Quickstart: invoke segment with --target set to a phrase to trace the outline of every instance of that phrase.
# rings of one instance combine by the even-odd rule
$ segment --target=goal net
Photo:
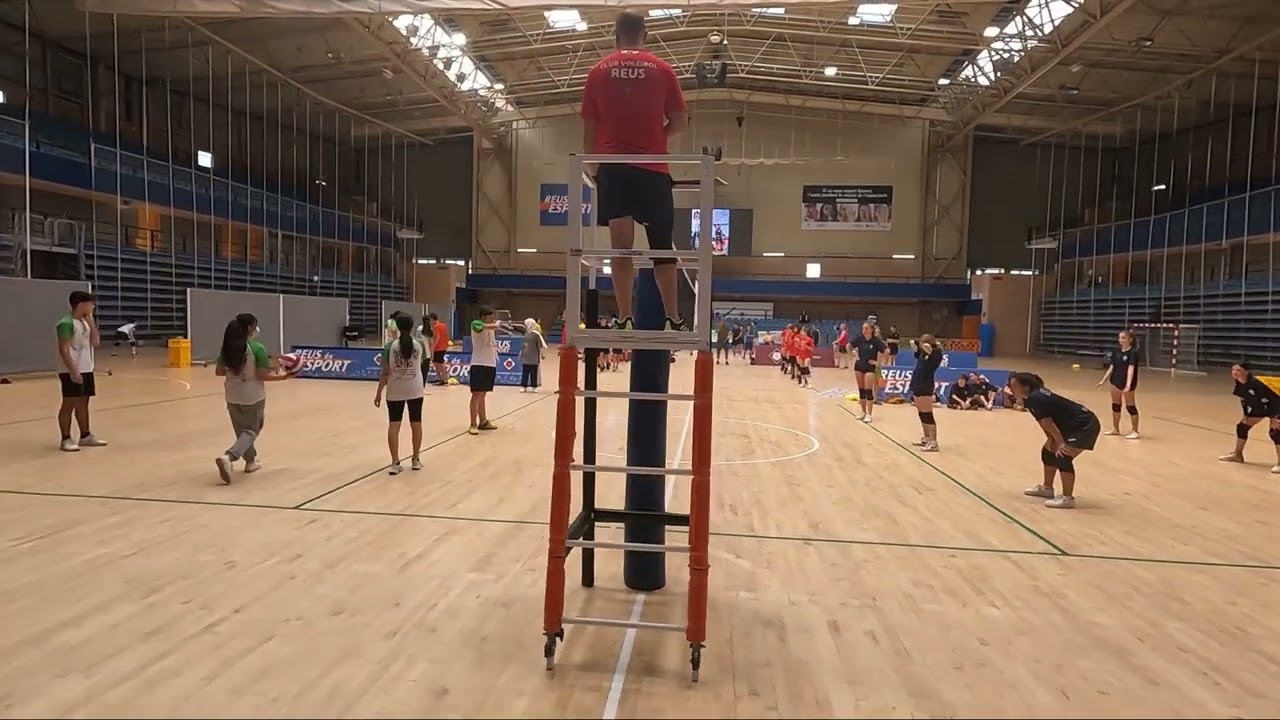
[[[1139,350],[1143,358],[1143,365],[1150,369],[1169,372],[1173,374],[1204,374],[1199,362],[1200,325],[1170,323],[1135,324],[1134,329],[1139,341]]]

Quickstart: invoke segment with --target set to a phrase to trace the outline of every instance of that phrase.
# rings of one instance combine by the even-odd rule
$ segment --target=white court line
[[[637,628],[628,628],[625,633],[615,668],[602,716],[603,720],[612,720],[616,718],[628,668],[635,644]],[[686,415],[679,442],[675,451],[673,466],[680,464],[684,447],[690,432],[693,413],[691,404]],[[629,620],[634,623],[640,620],[646,598],[646,593],[637,593],[631,612]],[[668,476],[664,496],[664,510],[668,509],[674,490],[676,477]]]
[[[188,382],[175,378],[142,374],[126,373],[113,373],[113,376],[118,377],[127,377],[142,378],[176,382],[184,385],[187,390],[192,390],[191,386]]]
[[[762,427],[796,435],[808,439],[810,443],[810,447],[804,450],[790,455],[768,458],[736,460],[716,460],[710,463],[714,466],[760,464],[782,462],[806,456],[815,452],[820,448],[820,442],[814,435],[790,428],[768,423],[730,418],[718,418],[716,423],[731,422]],[[624,456],[606,452],[600,451],[599,456],[623,459]],[[601,418],[606,421],[622,420],[623,416],[614,416]],[[678,459],[672,464],[677,466],[683,464],[692,462]]]

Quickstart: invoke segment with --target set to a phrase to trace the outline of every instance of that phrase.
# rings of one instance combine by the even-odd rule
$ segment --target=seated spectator
[[[947,404],[949,408],[966,410],[973,408],[974,389],[968,383],[968,377],[961,375],[957,379],[951,388],[948,395]]]
[[[975,372],[969,374],[968,383],[971,393],[971,402],[973,406],[993,410],[997,390],[986,377]]]

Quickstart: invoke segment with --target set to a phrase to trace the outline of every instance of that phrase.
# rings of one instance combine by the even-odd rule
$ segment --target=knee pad
[[[1122,407],[1120,403],[1111,403],[1111,411],[1114,413],[1120,413]]]
[[[934,414],[932,411],[928,412],[918,411],[918,415],[921,423],[924,425],[935,425],[936,423]]]
[[[1056,466],[1061,473],[1071,474],[1075,473],[1073,458],[1064,455],[1062,456],[1057,456],[1057,461]]]
[[[1272,441],[1274,445],[1280,445],[1280,429],[1272,428],[1269,431],[1269,436]]]
[[[1252,426],[1242,422],[1236,425],[1236,435],[1238,439],[1246,440],[1249,436]]]
[[[1042,448],[1041,455],[1042,465],[1049,467],[1058,467],[1059,463],[1058,456],[1054,453],[1046,448]]]
[[[1136,416],[1139,414],[1136,405],[1130,405],[1126,407],[1126,412],[1131,416]]]
[[[867,388],[859,388],[859,396],[861,400],[869,400],[873,399],[873,391]]]

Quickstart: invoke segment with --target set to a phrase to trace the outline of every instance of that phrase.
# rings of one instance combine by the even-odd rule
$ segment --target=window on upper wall
[[[816,279],[821,277],[821,263],[806,263],[805,270],[805,277],[808,279]]]
[[[198,166],[203,168],[212,169],[213,167],[213,155],[209,151],[203,150],[197,151],[196,160]]]

